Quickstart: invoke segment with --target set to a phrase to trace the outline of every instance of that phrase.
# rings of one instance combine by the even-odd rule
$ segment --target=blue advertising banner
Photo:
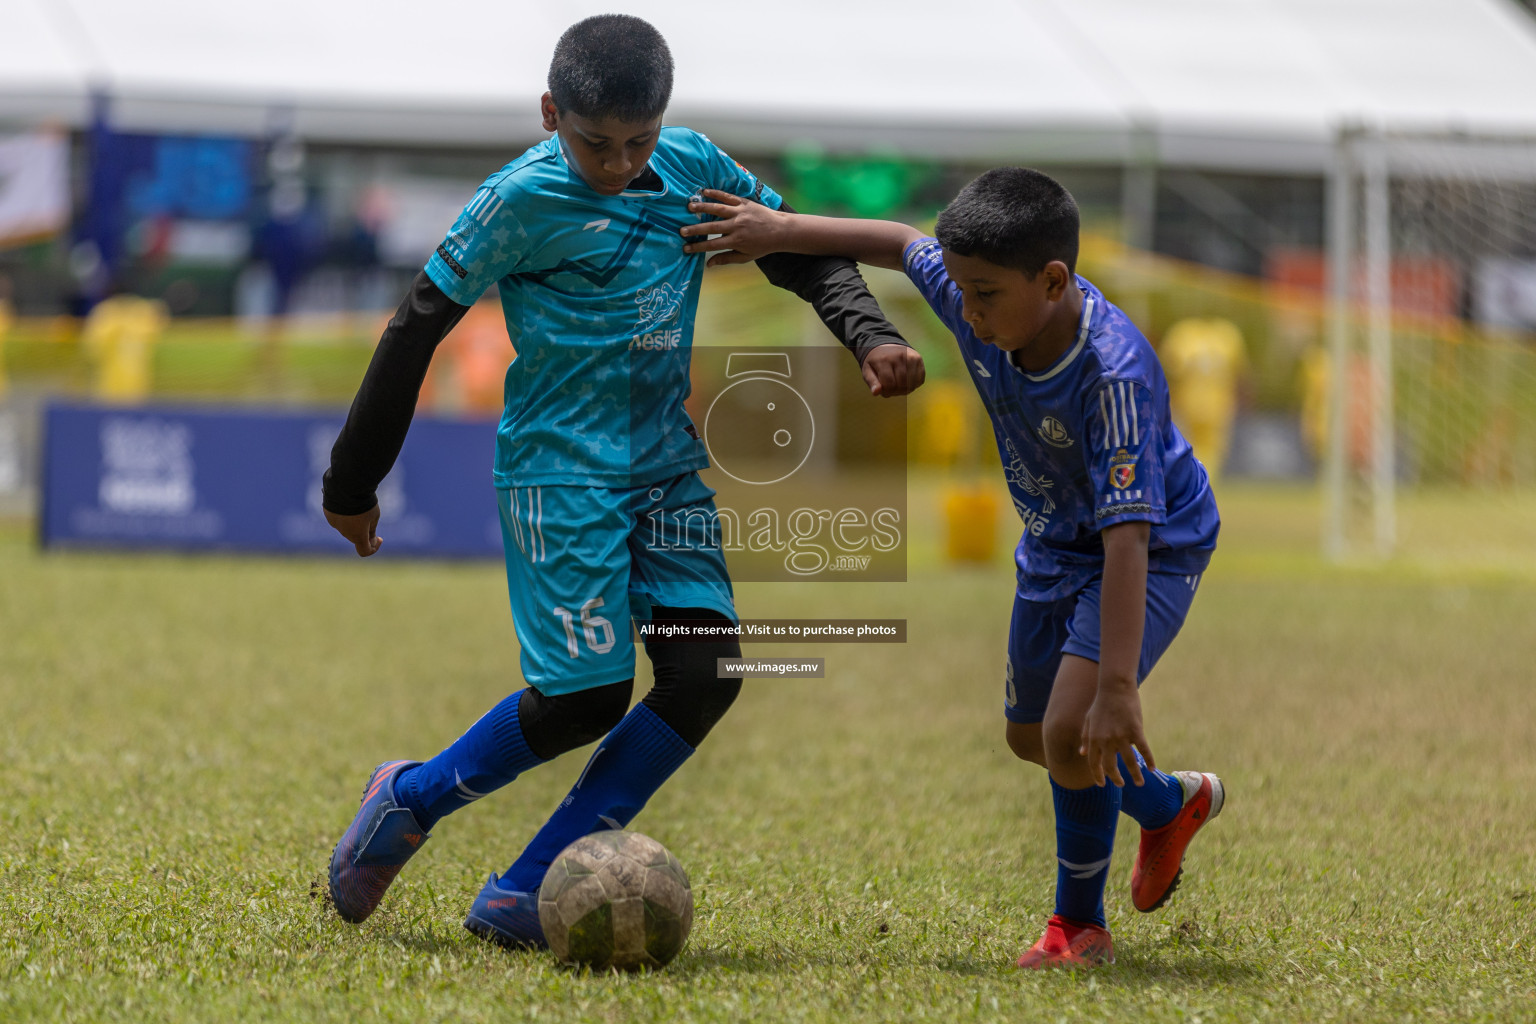
[[[41,531],[44,546],[128,547],[352,554],[354,549],[324,521],[319,484],[344,416],[149,407],[133,408],[60,404],[46,410]],[[491,472],[495,438],[495,422],[416,418],[398,462],[380,487],[382,556],[500,557],[501,536]]]

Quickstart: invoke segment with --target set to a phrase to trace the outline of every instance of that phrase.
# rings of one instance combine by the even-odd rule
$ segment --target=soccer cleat
[[[1074,922],[1053,913],[1042,936],[1016,963],[1019,968],[1036,970],[1060,967],[1089,967],[1114,963],[1112,938],[1108,930],[1098,925]]]
[[[375,910],[393,879],[429,836],[419,825],[410,809],[396,803],[393,797],[393,782],[399,772],[422,762],[400,760],[382,763],[372,773],[356,816],[333,851],[329,868],[330,897],[337,912],[346,922],[361,923]]]
[[[541,949],[548,947],[539,919],[538,906],[538,891],[524,892],[501,888],[497,874],[492,873],[476,898],[464,922],[465,928],[482,938],[502,946]]]
[[[1178,886],[1181,878],[1183,856],[1192,838],[1209,821],[1220,813],[1224,803],[1225,793],[1222,781],[1212,773],[1182,771],[1173,773],[1185,791],[1183,807],[1169,824],[1154,830],[1143,829],[1131,883],[1133,904],[1140,912],[1151,912],[1163,906]]]

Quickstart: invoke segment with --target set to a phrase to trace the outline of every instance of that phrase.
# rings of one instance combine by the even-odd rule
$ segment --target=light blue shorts
[[[1102,577],[1096,577],[1075,595],[1055,601],[1029,601],[1016,594],[1011,621],[1005,683],[1005,715],[1009,721],[1024,723],[1042,722],[1063,653],[1098,662],[1100,654],[1100,596]],[[1202,576],[1148,573],[1145,619],[1137,680],[1139,686],[1181,630]]]
[[[540,486],[497,489],[510,599],[524,680],[547,695],[568,693],[630,679],[635,675],[635,652],[630,619],[649,620],[652,606],[711,609],[735,621],[733,593],[720,544],[712,490],[692,472],[647,487]]]

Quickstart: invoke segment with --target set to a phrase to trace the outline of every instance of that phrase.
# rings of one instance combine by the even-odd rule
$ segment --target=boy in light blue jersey
[[[710,262],[733,262],[770,252],[837,253],[905,272],[956,338],[965,364],[991,418],[1008,488],[1024,527],[1016,552],[1017,582],[1005,675],[1007,740],[1017,756],[1048,768],[1056,814],[1058,866],[1055,910],[1042,936],[1018,961],[1028,968],[1113,962],[1102,897],[1119,813],[1123,809],[1144,829],[1132,880],[1133,905],[1146,912],[1163,905],[1178,884],[1184,852],[1196,832],[1223,807],[1222,780],[1206,772],[1158,772],[1142,727],[1138,689],[1182,625],[1216,542],[1220,522],[1205,472],[1171,420],[1167,384],[1155,354],[1135,325],[1075,270],[1079,225],[1076,205],[1065,189],[1044,174],[1020,168],[999,168],[969,184],[939,217],[935,239],[902,224],[795,216],[742,204],[734,197],[711,191],[695,209],[722,219],[707,226],[716,239],[690,242],[689,252],[731,249]],[[696,240],[704,231],[689,225],[682,234]]]
[[[438,820],[558,754],[605,736],[572,791],[508,870],[490,878],[468,912],[466,928],[497,943],[543,945],[535,901],[544,872],[561,849],[594,829],[624,827],[699,744],[738,695],[740,679],[717,679],[717,658],[740,658],[738,641],[647,645],[656,685],[629,710],[635,664],[630,618],[736,620],[731,584],[712,523],[714,494],[696,475],[707,463],[705,447],[686,412],[691,342],[704,258],[685,254],[678,230],[701,219],[688,206],[706,188],[779,209],[782,199],[696,131],[660,125],[671,87],[672,63],[665,42],[652,26],[632,16],[603,15],[573,25],[558,43],[541,109],[551,137],[488,178],[472,197],[387,328],[335,446],[323,493],[327,518],[365,557],[380,549],[376,490],[400,450],[434,346],[488,287],[497,287],[516,356],[508,370],[494,466],[513,615],[526,687],[501,701],[445,750],[425,762],[390,760],[373,770],[358,813],[331,855],[329,893],[342,918],[363,921]],[[922,382],[922,362],[889,325],[848,260],[777,255],[758,263],[770,280],[803,296],[858,359],[872,393],[894,397]],[[652,546],[645,526],[658,511],[690,533],[685,543]]]

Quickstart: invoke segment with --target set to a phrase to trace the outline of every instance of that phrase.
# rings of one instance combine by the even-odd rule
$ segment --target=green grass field
[[[661,974],[595,977],[558,968],[548,956],[492,949],[461,929],[463,913],[488,872],[503,869],[582,767],[573,753],[445,822],[364,927],[341,924],[318,900],[330,847],[350,818],[369,769],[383,758],[430,755],[518,683],[501,566],[36,553],[20,524],[0,530],[0,1020],[805,1021],[1274,1021],[1529,1020],[1536,1016],[1536,717],[1531,698],[1536,578],[1520,572],[1324,568],[1311,553],[1315,511],[1304,494],[1235,490],[1222,494],[1229,529],[1186,629],[1144,690],[1149,730],[1160,765],[1218,770],[1230,785],[1228,808],[1192,848],[1182,889],[1162,912],[1136,915],[1127,894],[1134,825],[1123,827],[1108,898],[1119,963],[1093,972],[1025,976],[1011,966],[1050,913],[1054,868],[1049,795],[1043,772],[1014,760],[1002,744],[1001,663],[1011,592],[1009,567],[948,570],[918,545],[909,583],[882,587],[742,585],[739,606],[752,617],[840,615],[907,617],[908,645],[748,648],[764,654],[825,654],[827,680],[749,682],[734,712],[635,824],[668,845],[692,872],[698,913],[688,949]],[[933,508],[931,493],[913,491],[914,513]]]

